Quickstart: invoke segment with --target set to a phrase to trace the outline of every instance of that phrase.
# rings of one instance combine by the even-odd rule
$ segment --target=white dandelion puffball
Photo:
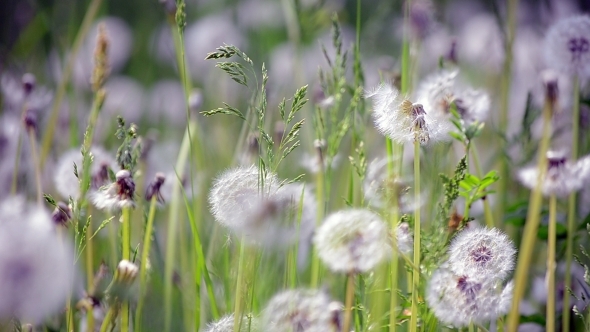
[[[379,132],[395,141],[399,143],[412,143],[416,141],[423,145],[449,139],[448,131],[452,128],[444,121],[439,121],[434,117],[429,114],[430,110],[425,109],[422,104],[413,103],[403,97],[397,89],[391,83],[383,83],[374,90],[366,94],[366,98],[371,98],[373,101],[373,118],[375,126]]]
[[[590,177],[590,156],[586,156],[581,158],[575,162],[568,161],[562,153],[552,151],[547,152],[548,164],[548,168],[544,178],[541,181],[541,190],[545,196],[555,195],[559,197],[566,197],[571,193],[580,190],[588,181]],[[535,165],[521,169],[518,173],[518,178],[523,185],[530,189],[534,189],[536,187],[539,174],[539,169]]]
[[[468,326],[471,322],[481,324],[485,324],[498,318],[506,314],[510,310],[513,288],[513,283],[511,282],[504,287],[498,284],[477,280],[473,280],[466,276],[457,275],[445,268],[438,268],[433,274],[427,286],[426,295],[426,303],[432,310],[437,319],[444,323],[457,327],[463,327]]]
[[[545,58],[548,66],[571,75],[580,75],[586,77],[590,75],[590,16],[584,15],[580,15],[561,20],[552,26],[548,31],[545,38]]]
[[[217,321],[208,324],[206,328],[202,332],[234,332],[234,315],[230,314],[222,317]],[[241,332],[253,332],[258,331],[257,325],[255,320],[251,317],[246,316],[242,318],[240,329]]]
[[[315,234],[314,241],[319,257],[329,269],[334,272],[355,273],[366,272],[374,268],[380,263],[390,257],[392,251],[390,234],[387,226],[377,214],[365,209],[349,209],[334,213],[327,217]]]
[[[54,183],[59,194],[65,199],[72,198],[77,199],[80,194],[80,182],[74,173],[74,163],[76,166],[81,179],[83,175],[82,155],[79,149],[73,149],[63,154],[59,159],[54,176]],[[92,189],[97,189],[104,184],[99,177],[106,177],[108,181],[108,172],[102,175],[106,170],[105,166],[115,171],[118,171],[118,166],[114,158],[102,148],[98,147],[91,147],[90,152],[93,157],[93,161],[90,168],[90,176],[93,183]]]
[[[338,331],[340,305],[336,302],[331,301],[328,295],[320,291],[315,290],[298,289],[294,290],[289,290],[279,293],[272,298],[264,309],[262,317],[262,326],[264,331],[288,331],[311,332],[334,332]]]
[[[448,261],[449,269],[459,276],[466,276],[471,279],[482,280],[504,280],[514,270],[516,249],[511,239],[505,234],[495,228],[475,227],[477,228],[466,228],[460,232],[453,239],[448,249],[449,257]]]
[[[59,312],[66,303],[66,299],[72,288],[74,279],[73,275],[74,269],[71,246],[56,235],[50,213],[42,208],[25,202],[21,197],[8,197],[0,205],[0,319],[9,319],[14,316],[27,323],[39,323],[47,316]]]

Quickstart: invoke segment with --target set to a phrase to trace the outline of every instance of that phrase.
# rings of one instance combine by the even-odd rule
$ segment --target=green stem
[[[420,242],[421,237],[420,232],[421,219],[420,216],[420,207],[416,207],[414,214],[414,257],[413,264],[419,270],[413,271],[412,278],[412,299],[411,314],[410,331],[415,332],[417,331],[418,307],[418,297],[420,273]],[[414,189],[415,201],[419,203],[420,197],[420,143],[417,141],[414,142]]]
[[[37,203],[40,207],[43,202],[42,188],[41,179],[41,169],[39,163],[38,157],[37,144],[35,135],[35,131],[33,129],[29,129],[28,131],[31,148],[31,153],[33,161],[35,171],[36,193],[37,199]]]
[[[92,237],[93,233],[92,228],[92,223],[93,222],[89,221],[86,231],[85,238],[86,245],[85,249],[85,260],[87,279],[87,291],[89,295],[94,295],[94,280],[93,257],[93,241]],[[92,305],[86,314],[87,320],[87,331],[94,331],[94,318]],[[88,212],[90,216],[90,206]]]
[[[355,280],[355,273],[349,273],[347,277],[346,295],[345,304],[345,312],[342,331],[350,331],[350,326],[352,314],[352,307],[354,298]]]
[[[67,84],[72,72],[75,61],[81,46],[98,11],[102,0],[92,0],[82,22],[73,44],[69,59],[65,64],[65,66],[61,76],[61,80],[55,95],[52,106],[46,132],[43,136],[42,142],[43,142],[40,159],[40,168],[43,168],[45,162],[53,143],[53,139],[58,118],[60,108],[63,97],[64,97]]]
[[[316,226],[319,226],[323,220],[325,207],[324,176],[324,168],[322,164],[320,164],[320,169],[316,175],[316,198],[317,202],[316,221]],[[319,258],[316,251],[314,246],[312,253],[311,272],[311,288],[317,288],[320,278],[320,267]]]
[[[551,101],[546,101],[544,109],[544,114],[543,133],[540,144],[537,167],[539,174],[535,188],[530,192],[529,206],[526,220],[523,232],[523,236],[517,262],[515,277],[515,287],[512,300],[512,308],[508,317],[508,331],[517,331],[520,318],[519,306],[529,282],[529,268],[534,249],[540,218],[540,214],[542,202],[542,194],[541,185],[546,173],[548,165],[546,154],[549,148],[551,132],[551,120],[553,112]]]
[[[179,220],[179,211],[181,199],[180,186],[180,182],[174,181],[172,196],[170,201],[169,220],[167,233],[166,252],[166,256],[164,272],[164,299],[165,331],[170,331],[172,319],[172,303],[173,275],[174,265],[176,254],[176,236]],[[192,120],[188,125],[183,138],[175,167],[178,177],[181,178],[184,176],[184,171],[190,148],[190,144],[189,131],[196,129],[196,121]]]
[[[568,201],[567,235],[566,244],[566,254],[565,252],[566,265],[564,285],[566,294],[568,289],[571,289],[571,269],[573,254],[574,237],[576,230],[576,221],[577,217],[576,204],[576,192],[570,194]],[[579,124],[580,112],[580,93],[579,78],[575,75],[573,87],[574,91],[572,126],[572,147],[571,156],[572,162],[576,160],[578,156]],[[563,302],[562,323],[562,331],[570,331],[570,318],[571,314],[570,301],[570,296],[564,296]]]
[[[102,323],[100,328],[100,332],[107,332],[107,331],[115,313],[115,306],[111,306],[113,307],[110,307]]]
[[[243,296],[244,288],[243,290],[244,283],[245,263],[246,265],[245,239],[241,238],[240,247],[238,269],[238,273],[237,277],[236,286],[234,308],[234,321],[233,332],[239,332],[242,319],[241,318],[243,314]]]
[[[486,226],[490,228],[494,227],[494,223],[493,214],[492,214],[488,199],[484,198],[483,200],[485,220],[486,222]],[[480,164],[479,157],[477,149],[473,148],[469,150],[472,154],[473,159],[475,168],[476,168],[476,172],[478,177],[481,178],[483,177],[483,172]]]
[[[140,266],[140,289],[135,317],[135,328],[139,331],[141,331],[141,316],[144,302],[147,283],[147,266],[151,244],[156,207],[157,203],[157,199],[156,195],[153,195],[150,204],[148,215],[147,223],[145,231]]]
[[[122,210],[123,217],[122,230],[122,259],[131,261],[130,255],[130,251],[131,246],[130,242],[131,230],[130,220],[131,222],[130,213],[130,208],[127,207]],[[125,299],[122,304],[121,311],[121,332],[129,332],[129,303],[128,299]]]
[[[513,58],[513,54],[512,50],[516,31],[516,12],[518,5],[518,0],[508,0],[507,13],[507,25],[506,29],[505,52],[506,56],[503,68],[501,80],[501,106],[499,129],[500,135],[506,135],[508,122],[509,98],[511,87],[512,66]],[[500,159],[500,177],[498,187],[498,192],[502,193],[499,197],[499,206],[497,210],[497,219],[498,226],[502,226],[507,200],[507,194],[508,181],[510,181],[510,171],[507,158],[505,155],[507,137],[502,137],[500,147],[501,158]]]
[[[555,195],[551,195],[550,198],[549,213],[548,248],[547,257],[548,293],[546,311],[546,331],[555,331],[556,321],[556,303],[555,280],[555,269],[556,261],[555,263],[556,249],[556,211],[557,201]]]

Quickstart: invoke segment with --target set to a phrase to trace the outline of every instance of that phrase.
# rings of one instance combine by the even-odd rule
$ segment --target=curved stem
[[[140,267],[140,289],[137,308],[136,307],[135,320],[135,329],[141,332],[141,316],[145,297],[147,277],[147,263],[149,258],[149,254],[151,247],[151,242],[153,230],[153,225],[154,221],[157,202],[157,198],[155,194],[151,200],[148,215],[147,223],[144,236],[143,244],[143,248],[141,256]]]
[[[555,285],[555,271],[556,239],[556,196],[551,194],[549,209],[548,241],[547,264],[547,275],[548,291],[546,311],[546,331],[555,331],[556,298]]]
[[[567,235],[566,244],[566,251],[565,255],[566,263],[564,286],[566,294],[571,287],[571,268],[573,255],[574,237],[576,230],[576,221],[577,217],[576,204],[576,192],[570,194],[568,201]],[[574,91],[572,127],[572,143],[571,160],[576,161],[578,154],[579,125],[580,111],[580,89],[577,75],[574,79]],[[570,301],[570,296],[566,295],[563,299],[562,326],[562,331],[570,331],[570,318],[571,314]]]
[[[414,257],[413,264],[419,271],[413,271],[412,276],[412,299],[411,314],[410,331],[414,332],[417,331],[418,307],[418,297],[420,273],[420,238],[421,219],[420,216],[420,207],[417,207],[414,213]],[[414,143],[414,193],[416,202],[420,201],[420,143],[416,140]]]
[[[549,147],[551,132],[551,120],[553,112],[551,101],[546,101],[544,111],[543,135],[540,144],[537,167],[539,174],[535,188],[530,192],[529,206],[518,257],[515,278],[515,286],[512,301],[512,305],[508,320],[508,331],[517,331],[519,323],[520,317],[519,305],[529,281],[529,268],[534,249],[540,218],[540,214],[542,202],[542,197],[541,184],[547,171],[548,163],[546,156]]]

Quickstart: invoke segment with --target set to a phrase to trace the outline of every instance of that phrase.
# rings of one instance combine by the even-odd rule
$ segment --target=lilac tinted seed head
[[[22,84],[25,95],[26,96],[30,95],[34,89],[36,83],[36,79],[34,75],[30,73],[27,73],[23,75],[22,80]]]
[[[281,292],[277,294],[269,301],[264,310],[262,316],[262,327],[264,331],[287,331],[310,332],[334,332],[339,331],[339,321],[338,317],[334,315],[334,304],[330,299],[328,295],[323,292],[315,290],[296,289]]]
[[[0,295],[0,320],[10,319],[15,316],[22,321],[30,322],[35,324],[40,322],[49,315],[56,313],[64,307],[67,297],[75,286],[74,279],[74,269],[71,245],[57,234],[50,213],[36,205],[27,203],[22,197],[11,196],[2,200],[0,204]]]
[[[550,28],[547,33],[545,39],[545,58],[548,66],[571,75],[579,75],[585,77],[590,76],[590,16],[584,15],[580,15],[564,19],[559,21]]]
[[[63,202],[58,202],[52,214],[52,219],[56,225],[64,225],[64,227],[71,218],[71,210],[69,206]]]
[[[470,279],[479,280],[485,279],[502,281],[511,273],[514,267],[516,250],[514,245],[507,235],[495,228],[490,229],[486,228],[466,228],[455,236],[448,249],[449,257],[448,261],[449,269],[457,275],[470,277]]]
[[[426,290],[426,303],[440,322],[457,327],[463,327],[472,323],[485,324],[506,314],[509,310],[513,286],[512,281],[503,287],[498,283],[474,279],[463,275],[457,275],[445,267],[441,267],[433,273]]]
[[[573,192],[580,190],[590,178],[590,156],[585,156],[574,162],[567,160],[562,152],[549,151],[547,155],[548,161],[548,168],[543,179],[541,179],[541,190],[545,196],[555,195],[559,197],[564,197]],[[536,166],[530,166],[519,170],[517,176],[519,181],[525,186],[530,189],[536,188],[539,171]]]
[[[162,204],[166,201],[162,195],[161,189],[164,183],[166,178],[165,174],[161,173],[156,173],[154,180],[148,185],[145,196],[146,200],[150,200],[155,196],[157,200],[160,204]]]
[[[359,273],[370,271],[380,263],[389,258],[392,250],[390,237],[387,226],[377,214],[365,209],[349,209],[336,212],[328,216],[316,232],[314,242],[319,257],[332,272]]]
[[[96,191],[90,193],[90,197],[92,202],[98,209],[112,211],[117,211],[126,208],[131,208],[135,206],[134,198],[135,192],[135,184],[130,172],[127,170],[121,170],[116,173],[116,181],[100,188]]]

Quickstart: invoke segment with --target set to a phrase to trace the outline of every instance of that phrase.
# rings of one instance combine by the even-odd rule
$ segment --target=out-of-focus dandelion
[[[545,40],[545,57],[547,65],[570,75],[586,76],[590,75],[590,16],[584,15],[580,15],[561,20],[551,26],[546,35]]]
[[[74,281],[74,267],[71,247],[58,236],[49,212],[38,206],[26,203],[21,197],[10,197],[4,199],[0,204],[0,295],[0,319],[9,319],[14,315],[23,322],[38,323],[46,317],[59,311],[65,303],[67,295],[73,287]]]
[[[410,143],[416,141],[423,145],[431,142],[435,142],[448,139],[448,133],[450,129],[450,125],[445,122],[438,121],[435,117],[431,116],[422,104],[413,103],[401,95],[399,91],[391,83],[383,83],[373,91],[367,93],[365,97],[373,99],[373,117],[377,130],[386,136],[399,143]]]
[[[476,279],[462,275],[458,275],[445,268],[441,267],[433,273],[426,290],[426,302],[435,315],[441,322],[457,327],[464,327],[472,323],[484,324],[494,320],[506,314],[510,308],[513,286],[512,281],[503,287],[498,283]]]
[[[234,314],[224,316],[215,322],[209,323],[203,332],[234,332]],[[246,316],[242,318],[242,321],[240,331],[245,332],[253,332],[258,331],[257,321],[252,318],[254,317]]]
[[[580,190],[588,180],[590,176],[590,156],[586,156],[579,159],[576,162],[568,161],[563,152],[555,151],[550,151],[547,153],[548,163],[548,169],[541,183],[541,190],[545,196],[555,195],[559,197],[564,197],[573,192]],[[530,189],[534,189],[537,183],[539,172],[536,166],[529,166],[518,171],[518,178],[523,185]]]
[[[314,236],[314,242],[319,256],[329,269],[335,272],[354,273],[366,272],[373,269],[380,263],[390,257],[392,249],[390,237],[387,226],[377,214],[365,209],[349,209],[334,213],[327,217]]]
[[[419,206],[419,202],[415,202],[410,192],[410,186],[402,179],[393,179],[389,178],[387,170],[388,158],[377,158],[370,162],[367,168],[367,173],[363,183],[365,199],[370,206],[380,209],[385,208],[391,208],[396,205],[400,213],[405,213],[410,212]],[[397,205],[394,200],[397,199]]]
[[[135,206],[134,198],[135,190],[135,184],[130,172],[127,170],[122,170],[116,173],[116,181],[100,188],[96,191],[92,192],[90,195],[92,202],[98,209],[113,211],[121,210],[122,208]]]
[[[336,302],[331,301],[328,295],[323,292],[315,290],[296,289],[281,292],[274,296],[269,302],[263,312],[262,319],[262,326],[264,331],[289,331],[312,332],[333,332],[340,331],[340,320],[339,313],[342,306]]]
[[[414,243],[412,234],[410,230],[408,222],[402,222],[397,226],[396,231],[396,237],[397,245],[399,252],[405,255],[409,256],[412,252]]]

